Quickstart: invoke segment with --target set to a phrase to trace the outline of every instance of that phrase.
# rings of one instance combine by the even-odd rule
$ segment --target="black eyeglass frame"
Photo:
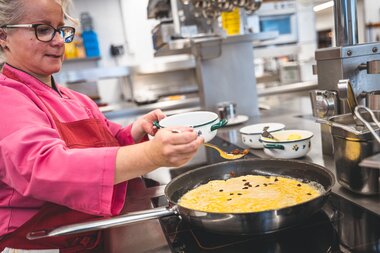
[[[61,37],[63,38],[65,43],[70,43],[74,40],[75,32],[75,28],[70,26],[62,26],[57,28],[57,29],[50,25],[46,24],[7,24],[9,25],[4,25],[0,27],[3,28],[33,28],[35,32],[36,39],[42,42],[48,42],[52,41],[56,33],[60,34],[60,35],[64,34],[62,29],[66,29],[67,28],[72,30],[72,34],[67,37]],[[52,28],[54,31],[54,33],[52,33],[51,38],[48,40],[41,40],[38,35],[37,28],[42,25],[47,26]]]

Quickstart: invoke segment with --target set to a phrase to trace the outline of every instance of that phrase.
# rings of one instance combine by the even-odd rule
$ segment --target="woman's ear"
[[[7,35],[6,32],[2,29],[0,29],[0,45],[2,48],[6,48],[6,44],[5,46],[6,42]]]
[[[7,37],[7,35],[5,31],[3,31],[5,30],[0,28],[0,40],[5,40]]]

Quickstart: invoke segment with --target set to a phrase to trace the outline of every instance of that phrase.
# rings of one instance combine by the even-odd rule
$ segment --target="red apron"
[[[46,229],[53,229],[60,226],[70,224],[87,221],[99,217],[93,215],[87,214],[51,203],[46,203],[37,214],[16,230],[3,238],[0,242],[0,250],[3,250],[5,247],[19,249],[60,249],[60,252],[68,253],[87,252],[103,252],[102,239],[102,231],[84,233],[79,235],[73,235],[52,237],[34,240],[30,240],[26,239],[26,235],[30,232]],[[45,104],[49,110],[59,131],[60,136],[69,148],[106,147],[119,146],[118,141],[98,119],[88,119],[66,123],[60,122],[56,116],[49,107]]]

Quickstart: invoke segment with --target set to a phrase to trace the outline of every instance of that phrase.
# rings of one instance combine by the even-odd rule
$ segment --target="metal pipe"
[[[335,27],[336,47],[342,46],[346,46],[358,44],[358,35],[357,12],[357,0],[334,0],[334,9]]]

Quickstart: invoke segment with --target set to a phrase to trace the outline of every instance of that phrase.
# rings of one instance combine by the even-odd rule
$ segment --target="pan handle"
[[[342,129],[348,132],[353,133],[357,135],[360,135],[361,133],[362,132],[358,131],[354,128],[347,125],[342,124],[335,122],[324,119],[317,118],[316,121],[318,123],[325,124],[331,127],[334,127]]]
[[[148,210],[140,211],[136,212],[132,212],[122,215],[109,218],[103,218],[92,221],[74,224],[66,225],[50,230],[46,230],[34,231],[27,234],[27,239],[32,240],[56,236],[60,236],[80,233],[92,231],[109,228],[118,227],[124,225],[153,219],[172,215],[177,213],[177,206],[171,207],[161,207]]]
[[[363,118],[360,112],[360,108],[361,109],[369,113],[374,123],[376,123],[377,127],[380,128],[380,123],[377,119],[372,110],[364,106],[356,106],[355,110],[355,114],[359,120],[365,124],[365,125],[376,139],[380,144],[380,138],[377,134],[375,129],[372,127],[370,123]]]

